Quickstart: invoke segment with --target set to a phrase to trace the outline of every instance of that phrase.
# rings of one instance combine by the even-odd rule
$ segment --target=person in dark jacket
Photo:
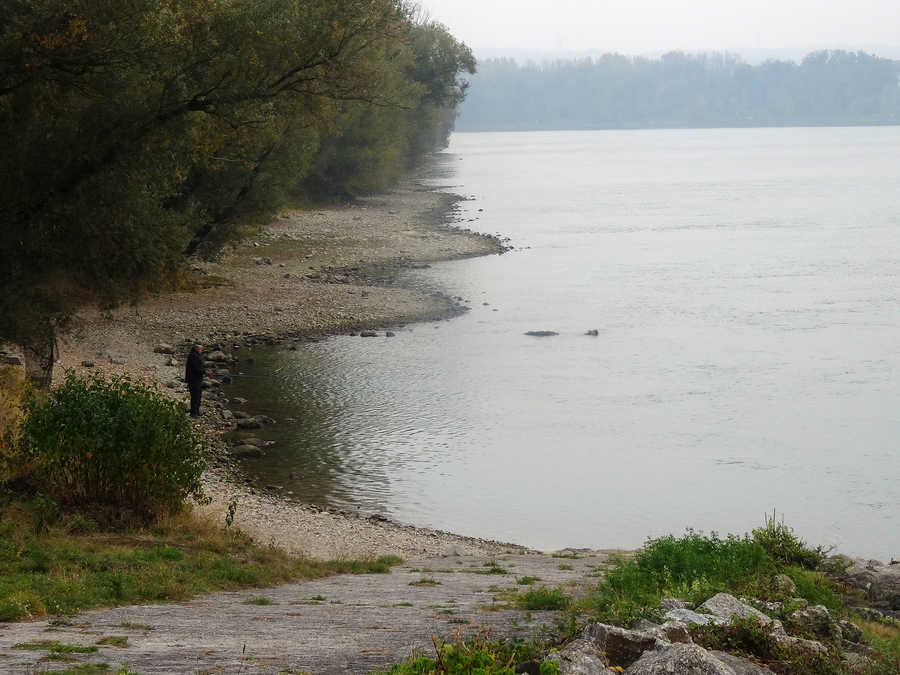
[[[194,418],[199,418],[203,379],[206,372],[204,360],[202,354],[202,344],[195,341],[187,358],[185,372],[185,380],[187,383],[190,394],[190,416]]]

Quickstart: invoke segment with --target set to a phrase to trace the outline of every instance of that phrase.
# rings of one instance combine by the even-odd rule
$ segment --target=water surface
[[[477,230],[509,236],[518,250],[505,255],[445,263],[406,275],[402,282],[468,299],[472,311],[451,321],[407,326],[393,338],[337,337],[293,351],[259,351],[252,375],[279,371],[275,378],[241,380],[237,388],[257,411],[298,420],[269,430],[279,443],[255,470],[264,482],[282,484],[304,500],[383,513],[399,520],[545,548],[636,546],[647,536],[696,529],[741,533],[759,525],[773,509],[809,541],[865,556],[900,556],[900,161],[900,127],[852,128],[618,131],[456,134],[427,178],[435,186],[473,198],[463,203],[461,217]],[[526,337],[528,330],[556,330],[556,338]]]

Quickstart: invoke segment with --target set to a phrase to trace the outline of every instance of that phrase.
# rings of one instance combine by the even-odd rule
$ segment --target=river
[[[260,350],[248,374],[280,371],[275,379],[243,379],[236,388],[261,412],[300,421],[271,428],[279,444],[253,470],[308,502],[380,513],[405,522],[550,549],[564,547],[636,547],[648,536],[695,530],[742,533],[761,525],[773,511],[809,542],[867,557],[900,555],[900,127],[872,127],[455,134],[424,179],[436,188],[464,195],[460,217],[472,229],[509,236],[515,250],[505,255],[444,263],[405,274],[401,283],[463,297],[472,310],[453,320],[404,327],[392,338],[335,337],[294,351]],[[556,337],[525,336],[531,330],[555,331]]]

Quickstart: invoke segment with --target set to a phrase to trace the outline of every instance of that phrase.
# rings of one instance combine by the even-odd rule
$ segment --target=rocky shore
[[[223,438],[238,427],[251,428],[266,423],[220,389],[245,348],[261,344],[294,343],[333,334],[382,330],[401,323],[447,318],[466,309],[452,298],[399,287],[391,283],[402,269],[423,267],[437,261],[501,253],[507,249],[499,239],[467,230],[458,223],[455,206],[459,199],[412,183],[385,195],[361,200],[350,205],[284,213],[212,261],[192,260],[183,290],[153,297],[135,306],[107,313],[92,308],[79,315],[74,332],[61,340],[61,357],[54,377],[62,379],[67,371],[124,374],[145,379],[184,400],[183,361],[193,339],[206,344],[208,364],[215,372],[207,383],[202,424],[217,440],[217,460],[205,476],[206,491],[213,501],[200,509],[212,518],[223,521],[232,505],[233,523],[261,542],[275,544],[291,552],[325,559],[396,554],[404,556],[490,553],[511,548],[507,545],[342,513],[332,513],[264,493],[245,484],[231,460],[234,449]],[[254,446],[244,443],[240,452],[254,452]]]

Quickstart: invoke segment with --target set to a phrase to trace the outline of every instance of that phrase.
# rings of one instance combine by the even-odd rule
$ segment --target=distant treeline
[[[54,336],[81,304],[97,301],[104,306],[131,299],[174,278],[187,255],[214,253],[246,225],[260,222],[284,205],[351,196],[388,187],[427,153],[445,144],[464,90],[459,74],[475,70],[471,51],[407,0],[6,0],[0,29],[0,204],[0,343],[9,341],[47,352]]]
[[[733,55],[668,53],[657,60],[613,54],[583,60],[521,65],[510,59],[494,59],[480,62],[478,75],[474,76],[456,128],[463,131],[675,127],[877,124],[900,123],[900,62],[859,52],[821,51],[808,54],[801,62],[770,61],[750,66]]]

